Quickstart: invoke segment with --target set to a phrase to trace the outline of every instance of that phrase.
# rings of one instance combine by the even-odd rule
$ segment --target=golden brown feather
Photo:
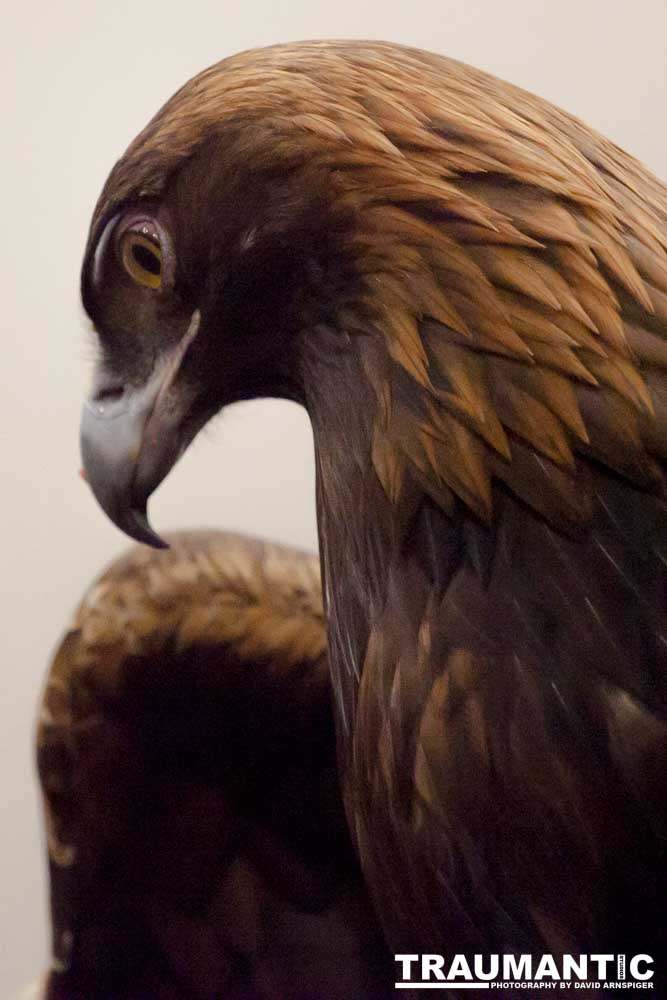
[[[55,1000],[146,998],[328,998],[337,994],[374,997],[385,993],[380,970],[384,955],[347,840],[337,786],[318,565],[315,558],[283,547],[223,533],[195,532],[173,536],[167,554],[135,549],[114,563],[89,590],[56,654],[47,681],[38,733],[38,756],[47,824],[55,957],[46,996]]]
[[[642,374],[656,365],[655,352],[642,352],[642,336],[664,328],[667,275],[667,199],[664,189],[639,163],[585,126],[537,98],[454,61],[390,45],[312,43],[246,53],[211,68],[177,94],[133,145],[111,175],[95,217],[99,218],[128,196],[160,197],[170,176],[169,169],[190,154],[203,137],[243,118],[245,148],[236,155],[272,157],[285,169],[318,164],[330,171],[333,205],[353,210],[352,248],[362,283],[355,303],[338,303],[364,312],[366,334],[375,329],[389,350],[390,372],[378,372],[377,397],[404,371],[424,389],[393,423],[379,452],[395,471],[407,457],[406,473],[415,465],[436,500],[443,481],[478,513],[488,517],[490,477],[494,474],[495,456],[478,445],[501,432],[488,429],[486,415],[494,412],[503,427],[573,475],[571,452],[586,434],[578,396],[581,384],[599,385],[598,406],[613,412],[604,431],[597,426],[587,452],[608,463],[612,452],[633,450],[626,458],[643,480],[656,477],[641,436],[620,438],[613,414],[620,397],[630,408],[624,423],[633,426],[652,405]],[[530,501],[524,488],[519,448],[501,478],[522,499]],[[451,444],[431,463],[418,457],[430,441],[424,426]],[[540,369],[528,379],[529,365]],[[501,366],[498,353],[511,359]]]

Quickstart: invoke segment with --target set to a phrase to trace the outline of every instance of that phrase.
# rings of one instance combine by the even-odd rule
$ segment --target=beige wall
[[[2,686],[0,692],[0,999],[33,975],[46,956],[44,877],[30,744],[34,709],[48,654],[86,583],[125,541],[105,520],[77,476],[77,419],[90,353],[77,298],[78,267],[89,214],[108,168],[160,103],[187,77],[228,53],[255,45],[303,37],[383,37],[449,53],[534,90],[585,118],[667,177],[667,71],[664,51],[667,28],[666,0],[411,0],[399,4],[390,0],[253,0],[225,5],[224,0],[188,0],[187,4],[132,0],[8,4],[3,12],[0,221],[2,354],[0,378],[2,484],[0,504]],[[205,434],[161,489],[153,504],[155,526],[216,525],[243,529],[310,546],[316,544],[310,432],[305,418],[296,408],[272,402],[235,409]]]

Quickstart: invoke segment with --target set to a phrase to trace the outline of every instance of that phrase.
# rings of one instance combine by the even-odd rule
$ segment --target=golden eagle
[[[44,799],[51,888],[54,958],[44,995],[50,1000],[326,1000],[338,995],[363,1000],[386,998],[393,964],[386,953],[351,846],[338,790],[333,716],[326,660],[326,640],[316,557],[273,544],[218,532],[190,532],[171,536],[168,553],[137,548],[113,563],[88,591],[54,657],[44,693],[38,733],[38,762]]]
[[[574,118],[536,97],[453,60],[388,43],[308,42],[244,53],[217,64],[186,84],[157,114],[112,170],[94,213],[82,274],[83,301],[99,337],[99,365],[82,421],[83,462],[94,494],[116,524],[139,540],[160,544],[146,518],[146,500],[207,420],[232,401],[271,394],[302,402],[311,417],[315,441],[319,527],[342,790],[347,817],[367,885],[391,949],[402,952],[644,952],[666,956],[667,522],[663,484],[667,451],[667,189],[634,159]]]

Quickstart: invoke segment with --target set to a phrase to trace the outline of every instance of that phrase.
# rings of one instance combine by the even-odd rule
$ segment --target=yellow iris
[[[127,232],[122,239],[122,262],[129,275],[139,284],[155,290],[161,288],[162,274],[161,251],[159,246],[138,232]]]

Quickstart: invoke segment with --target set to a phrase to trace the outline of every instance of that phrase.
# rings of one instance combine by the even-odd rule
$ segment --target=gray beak
[[[100,505],[114,524],[131,537],[143,543],[162,548],[168,545],[151,529],[147,514],[147,500],[182,454],[190,439],[184,439],[181,428],[191,400],[182,386],[177,387],[175,383],[183,358],[199,329],[200,313],[196,309],[187,332],[172,353],[166,356],[145,384],[138,387],[113,383],[105,374],[99,374],[92,391],[83,408],[80,432],[81,452],[85,477]]]

